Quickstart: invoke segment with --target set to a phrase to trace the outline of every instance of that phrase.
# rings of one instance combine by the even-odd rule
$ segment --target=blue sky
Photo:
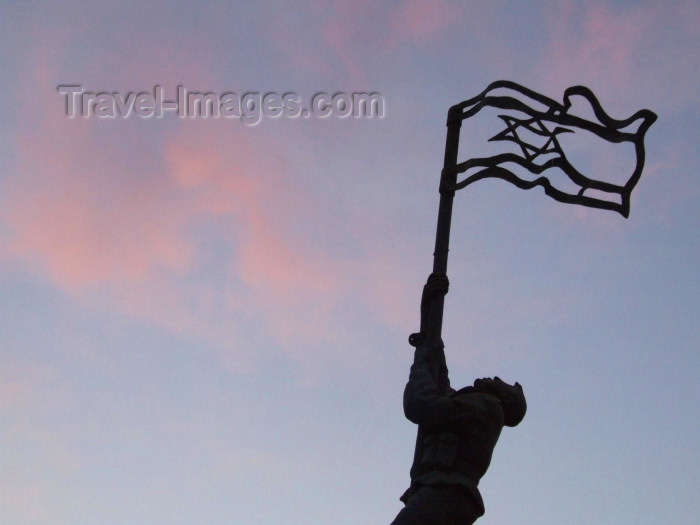
[[[696,2],[414,2],[269,2],[262,6],[220,2],[188,3],[3,2],[1,9],[0,200],[1,512],[8,524],[178,524],[305,525],[390,523],[402,505],[416,432],[402,414],[401,396],[413,355],[406,336],[417,329],[420,292],[431,267],[447,109],[499,79],[511,79],[559,101],[569,85],[588,85],[612,117],[623,119],[646,107],[660,116],[646,136],[646,170],[633,194],[630,216],[557,203],[538,189],[523,191],[500,180],[481,180],[455,197],[444,336],[452,381],[456,387],[493,374],[524,385],[529,413],[518,428],[504,430],[482,488],[487,510],[479,524],[692,523],[698,514],[700,428],[698,334],[698,71],[700,10]],[[384,118],[264,118],[255,127],[228,119],[67,118],[57,85],[80,84],[88,91],[136,92],[182,85],[193,91],[298,93],[306,103],[317,92],[379,91],[387,104]]]

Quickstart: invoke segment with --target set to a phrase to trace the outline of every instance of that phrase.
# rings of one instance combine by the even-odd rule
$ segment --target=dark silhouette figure
[[[503,426],[515,426],[525,417],[526,403],[521,386],[517,383],[510,385],[496,377],[475,380],[473,385],[456,391],[450,387],[443,345],[439,344],[421,344],[416,348],[414,360],[404,394],[404,411],[407,418],[419,426],[414,461],[410,472],[411,485],[401,498],[406,505],[391,525],[466,525],[474,523],[484,512],[484,505],[477,485],[487,470],[496,444]],[[448,284],[446,276],[433,274],[424,288],[422,318],[426,315],[433,297],[446,294]]]
[[[496,377],[476,380],[472,386],[456,391],[450,387],[441,334],[445,296],[449,285],[446,275],[453,202],[455,191],[484,178],[501,178],[524,190],[541,186],[547,195],[561,202],[617,211],[625,217],[629,214],[630,196],[641,175],[645,160],[644,137],[658,116],[648,110],[641,110],[624,120],[612,119],[587,87],[575,86],[566,90],[561,103],[512,82],[498,81],[488,86],[482,93],[450,108],[448,112],[444,160],[439,187],[440,199],[433,257],[433,271],[424,288],[421,304],[421,330],[409,336],[409,343],[417,349],[404,395],[404,410],[407,418],[419,426],[411,477],[411,485],[401,498],[406,505],[392,525],[466,525],[474,523],[485,512],[478,484],[488,467],[503,426],[517,426],[526,413],[526,402],[520,384],[509,385]],[[636,157],[629,174],[582,173],[566,158],[564,137],[572,136],[603,145],[633,145]],[[495,129],[488,129],[483,155],[458,162],[462,122],[478,114],[480,125],[496,125]],[[594,117],[580,115],[581,103],[591,110]]]

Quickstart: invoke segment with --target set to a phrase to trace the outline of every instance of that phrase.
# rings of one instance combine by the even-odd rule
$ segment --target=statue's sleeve
[[[426,430],[433,432],[440,432],[449,431],[451,419],[454,413],[454,404],[452,400],[441,392],[432,377],[422,349],[417,349],[415,357],[405,389],[403,402],[405,415],[411,421],[426,428]]]

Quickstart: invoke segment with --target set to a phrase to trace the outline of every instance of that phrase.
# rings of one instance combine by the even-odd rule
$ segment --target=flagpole
[[[460,131],[462,120],[462,105],[455,105],[448,110],[446,143],[443,168],[440,181],[440,199],[436,232],[433,266],[433,273],[446,274],[447,268],[452,211],[457,175],[456,167],[458,154]],[[441,340],[441,336],[444,305],[444,295],[438,295],[430,305],[426,334],[428,343],[439,344]],[[431,370],[434,380],[438,381],[438,369]]]

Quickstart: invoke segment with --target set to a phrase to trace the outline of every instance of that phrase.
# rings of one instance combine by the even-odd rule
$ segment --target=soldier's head
[[[474,381],[474,390],[496,396],[500,399],[504,412],[505,418],[504,425],[512,427],[517,425],[521,422],[525,415],[527,407],[525,397],[521,385],[517,382],[513,385],[506,383],[497,377],[491,378],[478,379]]]

